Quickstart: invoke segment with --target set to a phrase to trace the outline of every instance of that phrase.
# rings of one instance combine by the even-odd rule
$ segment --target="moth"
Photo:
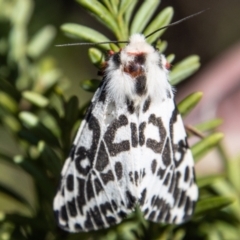
[[[138,206],[146,219],[151,221],[177,224],[187,221],[193,213],[198,196],[198,191],[195,181],[194,164],[192,155],[188,145],[184,126],[181,117],[178,112],[174,99],[173,89],[168,80],[168,64],[165,57],[146,41],[145,37],[140,34],[135,34],[130,37],[128,44],[120,51],[112,54],[108,59],[103,79],[92,100],[91,104],[79,129],[68,157],[62,170],[60,185],[54,200],[54,209],[58,224],[62,229],[72,232],[96,230],[114,225],[120,222]]]

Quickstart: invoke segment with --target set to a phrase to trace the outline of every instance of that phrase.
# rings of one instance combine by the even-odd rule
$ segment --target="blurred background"
[[[174,10],[173,22],[205,9],[210,9],[200,15],[168,29],[161,38],[169,43],[165,53],[166,55],[174,53],[176,57],[172,65],[186,57],[193,54],[199,55],[201,60],[201,68],[192,76],[177,86],[176,101],[180,101],[189,94],[196,91],[204,92],[202,100],[185,120],[185,124],[192,125],[214,118],[223,118],[223,124],[217,129],[225,134],[223,142],[229,159],[238,158],[240,151],[240,113],[239,109],[240,101],[240,1],[234,0],[203,0],[199,1],[185,0],[180,1],[168,0],[162,0],[159,7],[159,11],[168,6],[172,6]],[[42,82],[47,85],[56,79],[61,79],[61,86],[67,99],[73,96],[79,97],[81,107],[92,97],[92,93],[84,91],[80,86],[80,82],[87,79],[99,78],[97,74],[98,69],[91,64],[88,55],[88,48],[83,46],[69,47],[55,47],[55,45],[79,41],[67,37],[60,31],[60,26],[65,23],[77,23],[91,27],[107,35],[110,39],[115,40],[114,36],[109,31],[93,18],[78,4],[74,1],[66,0],[55,1],[41,0],[0,0],[0,78],[14,80],[17,75],[24,79],[24,72],[29,67],[26,62],[35,64],[35,69],[28,72],[32,76],[41,76]],[[28,174],[22,174],[18,167],[14,168],[0,159],[0,181],[5,182],[10,186],[14,186],[20,179],[25,187],[20,189],[34,205],[34,184]],[[0,152],[6,152],[15,157],[20,151],[10,133],[5,129],[5,125],[11,125],[11,119],[5,119],[2,113],[1,120],[4,124],[0,126]],[[200,176],[202,174],[219,173],[225,168],[219,160],[218,153],[213,151],[197,164],[197,172]],[[17,202],[9,206],[6,199],[0,195],[0,221],[1,219],[1,210],[15,209],[19,211],[23,206]],[[39,34],[43,34],[49,43],[46,47],[33,40]],[[6,52],[8,41],[13,42],[15,47],[7,54]],[[41,93],[42,86],[37,83],[32,84],[32,89],[37,89]],[[19,89],[25,89],[25,82],[18,78]],[[0,98],[1,105],[5,100],[5,95],[1,93]],[[27,42],[31,42],[27,50],[22,47]],[[28,107],[27,102],[21,102],[23,109]],[[28,57],[23,57],[24,51],[28,51]],[[48,69],[55,67],[53,72],[49,73]],[[15,158],[14,162],[21,162],[21,159]],[[5,67],[8,63],[9,68]],[[25,213],[29,210],[25,209]]]

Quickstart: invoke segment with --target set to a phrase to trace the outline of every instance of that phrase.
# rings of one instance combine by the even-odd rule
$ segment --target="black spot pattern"
[[[96,170],[102,172],[106,167],[109,163],[108,155],[106,151],[105,146],[103,142],[103,140],[100,145],[100,147],[98,153],[96,164],[95,166]]]
[[[96,225],[100,227],[101,229],[104,225],[104,223],[102,219],[102,216],[98,207],[96,206],[95,205],[94,209],[90,209],[90,213],[92,218]]]
[[[146,125],[145,121],[144,123],[143,121],[139,126],[139,142],[140,146],[143,146],[145,142],[145,137],[144,132]]]
[[[131,123],[130,125],[131,133],[131,137],[132,147],[137,147],[138,145],[138,138],[137,129],[137,125],[135,123]]]
[[[152,173],[154,174],[156,170],[157,164],[157,162],[155,158],[152,162],[151,167]]]
[[[162,159],[165,166],[169,166],[171,162],[171,155],[170,142],[168,137],[162,154]]]
[[[145,203],[146,195],[147,192],[146,187],[141,193],[141,198],[139,200],[139,204],[142,205]]]
[[[91,199],[92,198],[94,198],[94,193],[91,177],[91,175],[89,175],[86,186],[87,198],[89,202]]]
[[[87,175],[92,167],[93,161],[96,154],[97,148],[99,142],[100,134],[100,126],[98,121],[93,115],[90,120],[88,125],[90,130],[93,132],[92,143],[90,148],[88,151],[85,147],[81,146],[76,150],[75,163],[76,168],[80,174],[84,175],[85,176]],[[85,167],[82,166],[81,163],[84,159],[88,159],[89,165],[88,165]]]
[[[67,177],[66,182],[66,186],[68,191],[73,191],[74,187],[74,179],[72,174],[69,174]]]
[[[115,171],[117,178],[117,180],[120,180],[122,178],[123,170],[121,162],[117,162],[116,161],[115,165],[114,169],[115,167]]]
[[[77,201],[78,207],[80,211],[80,212],[83,216],[83,207],[86,203],[84,189],[85,184],[85,180],[80,178],[77,178],[78,182],[78,192]]]
[[[129,209],[131,209],[135,206],[136,202],[136,198],[130,193],[131,192],[127,190],[126,192],[127,204],[127,208]]]
[[[139,175],[137,171],[135,171],[134,174],[135,184],[138,185],[138,183]]]
[[[111,123],[106,132],[104,135],[104,139],[107,145],[109,152],[111,156],[115,156],[121,152],[126,151],[128,151],[130,148],[130,142],[127,140],[125,140],[120,143],[113,143],[114,141],[115,135],[118,129],[119,128],[128,124],[128,120],[126,116],[125,115],[121,115],[120,114],[119,119],[116,119]]]
[[[68,209],[71,216],[71,217],[75,217],[77,215],[77,211],[75,199],[74,197],[72,200],[67,202]]]
[[[134,61],[136,64],[143,65],[145,64],[146,58],[145,54],[139,54],[134,57]]]
[[[91,219],[90,214],[91,213],[87,212],[86,219],[84,223],[84,227],[89,230],[93,229],[93,224]]]
[[[101,173],[100,175],[102,180],[105,185],[110,181],[114,181],[114,176],[111,170],[110,170],[106,173]]]
[[[76,149],[76,145],[73,144],[70,151],[69,156],[71,159],[72,160],[74,160],[75,151]]]
[[[113,54],[112,59],[117,69],[120,65],[121,63],[120,55],[120,52],[116,52],[118,53]]]
[[[98,196],[99,192],[101,192],[103,190],[103,186],[102,186],[100,181],[97,177],[94,181],[95,189]]]
[[[149,96],[144,103],[143,108],[143,113],[147,112],[150,106],[151,102],[151,98]]]
[[[136,76],[135,83],[135,90],[138,95],[141,96],[145,94],[147,89],[146,88],[146,82],[147,80],[145,75],[141,75],[137,77]]]
[[[188,166],[185,167],[184,176],[184,181],[187,182],[188,182],[189,178],[190,170]]]
[[[148,138],[146,144],[147,147],[152,149],[155,153],[161,153],[163,146],[164,141],[166,137],[166,131],[163,125],[162,121],[160,117],[158,118],[153,114],[151,114],[149,118],[149,123],[151,123],[158,128],[159,134],[160,142],[157,142],[156,140]]]
[[[127,97],[127,108],[129,113],[132,114],[133,114],[135,110],[134,103],[131,99],[130,101]]]

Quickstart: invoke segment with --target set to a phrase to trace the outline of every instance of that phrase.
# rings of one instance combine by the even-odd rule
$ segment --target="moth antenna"
[[[57,47],[72,46],[85,45],[90,46],[94,46],[103,44],[118,43],[129,43],[129,41],[122,41],[114,40],[112,41],[101,42],[93,43],[85,43],[87,42],[81,43],[70,43],[64,44],[54,45]]]
[[[164,29],[170,27],[174,26],[182,22],[194,17],[203,13],[206,11],[207,11],[211,8],[207,8],[209,9],[206,9],[191,15],[180,20],[172,23],[163,27],[160,28],[154,31],[146,36],[144,37],[147,38],[159,31]]]

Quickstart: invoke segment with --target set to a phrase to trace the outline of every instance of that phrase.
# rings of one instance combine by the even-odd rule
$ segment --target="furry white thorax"
[[[126,96],[137,104],[141,102],[150,95],[153,101],[155,100],[160,102],[166,98],[166,92],[169,90],[171,93],[172,91],[171,87],[168,81],[168,71],[165,66],[166,60],[164,56],[154,49],[151,45],[146,42],[145,37],[141,34],[135,34],[130,37],[129,44],[120,51],[120,67],[115,65],[113,61],[109,60],[107,69],[106,70],[106,74],[108,82],[108,92],[111,99],[120,104],[124,104],[126,100]],[[146,57],[146,61],[144,65],[145,74],[147,79],[147,92],[144,96],[140,96],[136,94],[135,87],[135,79],[129,74],[123,71],[124,66],[130,62],[134,60],[134,55],[137,55],[139,53],[143,53]]]

